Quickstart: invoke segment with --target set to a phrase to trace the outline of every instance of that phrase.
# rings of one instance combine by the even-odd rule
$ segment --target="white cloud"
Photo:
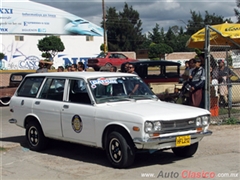
[[[133,7],[133,9],[139,12],[142,23],[143,33],[150,31],[154,28],[156,23],[157,23],[166,30],[171,26],[177,25],[182,27],[186,26],[183,22],[187,23],[191,18],[190,10],[198,12],[204,17],[206,10],[211,14],[215,13],[217,15],[227,18],[231,17],[232,21],[236,22],[236,19],[234,15],[234,8],[237,8],[236,4],[236,0],[197,0],[199,1],[191,0],[124,0],[126,1],[118,0],[105,0],[105,7],[115,7],[118,11],[122,11],[124,6],[124,2]],[[52,6],[66,11],[88,20],[98,25],[99,25],[102,20],[102,0],[43,0],[32,0],[38,2]]]

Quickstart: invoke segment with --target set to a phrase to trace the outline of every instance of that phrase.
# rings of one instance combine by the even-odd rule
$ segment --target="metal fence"
[[[205,51],[205,60],[208,60],[206,71],[207,77],[206,81],[205,94],[206,103],[205,108],[210,110],[211,114],[211,120],[212,124],[235,124],[240,122],[240,78],[239,80],[240,74],[240,68],[233,67],[233,51],[236,50],[236,46],[234,49],[229,46],[221,46],[211,45],[211,41],[210,41],[207,51]]]

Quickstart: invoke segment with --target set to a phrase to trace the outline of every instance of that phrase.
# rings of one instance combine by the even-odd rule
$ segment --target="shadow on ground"
[[[111,167],[111,166],[107,158],[105,151],[101,149],[72,143],[55,140],[51,140],[50,139],[49,144],[47,149],[41,152],[37,152],[37,153],[48,154],[53,156],[57,156],[89,163],[97,164],[102,166]],[[129,169],[137,168],[145,166],[149,166],[158,164],[159,165],[173,164],[176,161],[182,160],[181,158],[177,157],[169,150],[166,151],[157,151],[153,153],[151,153],[148,151],[138,151],[136,155],[135,161],[134,163]],[[19,143],[25,151],[28,147],[25,137],[26,136],[14,136],[16,137],[12,137],[0,138],[0,141],[4,142],[8,142]]]

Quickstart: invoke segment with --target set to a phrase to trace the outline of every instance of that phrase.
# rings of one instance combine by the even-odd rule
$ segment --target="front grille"
[[[183,131],[196,129],[196,119],[194,118],[190,119],[177,120],[167,121],[161,121],[162,127],[161,133],[166,134],[164,133],[169,133]]]

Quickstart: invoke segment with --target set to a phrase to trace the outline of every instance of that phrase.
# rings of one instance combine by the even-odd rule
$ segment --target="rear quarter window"
[[[17,96],[26,97],[36,97],[37,94],[44,79],[44,77],[27,77],[24,81],[19,88],[17,92]]]

